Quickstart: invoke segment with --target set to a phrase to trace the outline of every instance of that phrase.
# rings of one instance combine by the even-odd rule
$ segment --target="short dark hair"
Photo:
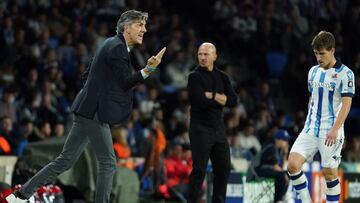
[[[121,14],[121,15],[117,23],[116,29],[116,33],[118,34],[123,33],[125,25],[129,25],[138,21],[145,20],[145,22],[148,18],[148,13],[135,10],[128,10]]]
[[[315,50],[319,50],[324,49],[329,50],[333,48],[335,48],[335,38],[333,34],[329,32],[325,31],[320,31],[313,39],[311,44],[313,49]]]

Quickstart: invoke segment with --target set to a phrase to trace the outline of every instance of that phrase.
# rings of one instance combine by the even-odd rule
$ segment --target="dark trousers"
[[[209,127],[196,123],[191,123],[189,132],[193,163],[193,168],[190,176],[190,180],[188,190],[188,203],[197,203],[201,194],[201,187],[205,177],[209,158],[210,158],[212,165],[214,177],[212,203],[221,203],[225,202],[227,183],[230,172],[230,166],[231,168],[229,145],[226,138],[224,125],[222,124],[213,127]]]
[[[286,179],[286,173],[285,173],[281,171],[276,171],[272,169],[267,168],[263,169],[259,168],[260,169],[256,169],[256,173],[257,173],[259,177],[269,178],[273,178],[275,182],[275,193],[274,202],[276,202],[282,200],[287,190],[288,186],[288,182]]]
[[[99,164],[96,186],[95,203],[106,203],[110,202],[110,193],[112,188],[113,176],[116,170],[116,161],[113,146],[112,138],[109,126],[110,125],[99,122],[96,118],[93,120],[87,119],[76,114],[74,117],[73,125],[68,135],[62,151],[59,156],[43,168],[33,177],[25,183],[20,191],[21,194],[28,198],[37,190],[39,186],[52,182],[56,179],[58,175],[72,167],[79,157],[89,142],[94,150]]]

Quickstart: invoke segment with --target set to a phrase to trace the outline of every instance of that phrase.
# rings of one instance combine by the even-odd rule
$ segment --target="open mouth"
[[[143,40],[143,35],[138,35],[139,40]]]

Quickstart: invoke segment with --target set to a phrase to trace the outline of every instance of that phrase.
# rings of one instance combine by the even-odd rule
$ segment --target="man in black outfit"
[[[156,56],[152,56],[147,62],[147,66],[138,72],[133,73],[130,67],[129,48],[134,45],[142,43],[143,36],[146,31],[145,25],[148,17],[148,13],[132,10],[123,13],[117,23],[116,31],[116,35],[105,40],[101,46],[97,51],[91,63],[85,73],[85,84],[76,97],[72,106],[72,110],[74,114],[73,124],[62,151],[59,156],[39,171],[36,175],[26,182],[20,190],[12,194],[6,198],[9,203],[17,203],[26,202],[39,186],[54,181],[58,175],[72,167],[89,142],[93,148],[99,165],[96,187],[95,203],[106,203],[110,202],[110,195],[113,179],[112,179],[116,169],[116,162],[110,129],[109,125],[122,123],[126,121],[131,114],[133,99],[133,87],[139,82],[144,81],[158,66],[165,51],[164,47]]]
[[[199,66],[189,75],[187,88],[189,93],[191,107],[190,140],[193,162],[193,168],[190,176],[190,180],[188,192],[188,203],[197,203],[201,194],[201,187],[205,177],[208,162],[210,157],[214,175],[212,203],[219,203],[225,202],[227,182],[230,171],[230,154],[229,147],[225,133],[225,129],[222,110],[224,106],[229,107],[234,107],[237,103],[237,97],[235,92],[230,83],[229,77],[213,65],[217,57],[215,45],[207,42],[200,45],[198,52],[198,56]]]

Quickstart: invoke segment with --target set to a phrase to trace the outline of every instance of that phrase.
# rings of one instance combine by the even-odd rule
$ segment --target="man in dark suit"
[[[145,24],[148,17],[148,13],[132,10],[125,12],[121,15],[116,28],[116,35],[107,39],[97,51],[85,74],[85,84],[76,97],[72,106],[72,110],[74,114],[73,126],[68,135],[63,150],[59,156],[41,170],[33,177],[23,185],[21,189],[6,198],[9,203],[25,202],[35,191],[40,186],[55,180],[58,175],[72,167],[89,142],[95,151],[99,165],[96,187],[95,203],[103,203],[110,202],[110,193],[116,166],[116,162],[110,129],[109,125],[122,123],[127,120],[131,112],[133,100],[133,87],[138,83],[144,81],[158,66],[165,51],[164,47],[156,56],[152,56],[147,62],[147,66],[133,75],[130,66],[129,51],[131,46],[142,43],[144,33],[146,32]]]

